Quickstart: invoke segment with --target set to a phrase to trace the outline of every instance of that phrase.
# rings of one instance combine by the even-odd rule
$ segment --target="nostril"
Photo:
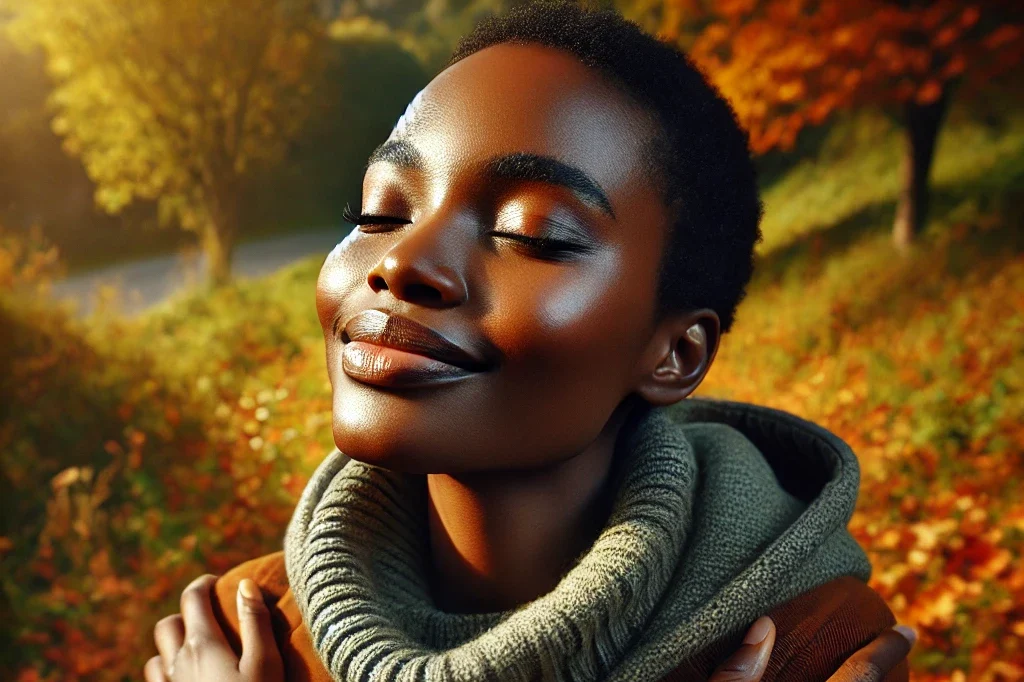
[[[413,300],[434,304],[443,302],[443,297],[440,291],[433,287],[426,285],[415,283],[410,283],[407,288],[407,296]]]
[[[350,338],[345,330],[342,330],[341,337],[342,342],[344,343],[348,343],[350,342]]]

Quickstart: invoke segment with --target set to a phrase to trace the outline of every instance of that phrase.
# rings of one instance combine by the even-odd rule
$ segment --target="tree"
[[[898,109],[906,135],[903,183],[892,234],[898,247],[907,247],[925,225],[928,202],[928,179],[938,134],[954,88],[962,84],[976,87],[1020,64],[1024,55],[1022,4],[1015,0],[980,0],[970,3],[939,0],[638,0],[626,9],[635,17],[648,20],[664,38],[682,44],[729,98],[750,134],[754,152],[791,148],[799,131],[807,125],[823,123],[837,109],[874,103]]]
[[[80,158],[96,186],[95,202],[114,215],[137,199],[155,200],[161,225],[175,224],[199,234],[207,257],[211,283],[220,284],[229,279],[232,251],[239,233],[239,201],[244,182],[253,170],[279,160],[301,128],[318,67],[319,41],[326,40],[312,0],[24,0],[8,4],[15,17],[10,26],[12,36],[25,46],[38,45],[43,49],[54,88],[50,98],[53,130],[63,138],[63,150]]]
[[[335,38],[344,39],[350,36],[376,36],[395,40],[403,49],[417,58],[428,73],[433,74],[443,68],[460,37],[471,31],[477,23],[487,17],[499,14],[516,5],[526,3],[532,0],[353,0],[336,6],[330,29]]]

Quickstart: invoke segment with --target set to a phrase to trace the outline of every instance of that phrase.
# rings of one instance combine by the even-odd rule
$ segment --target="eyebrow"
[[[418,149],[406,140],[400,138],[387,140],[376,148],[371,154],[366,165],[368,167],[376,163],[383,162],[392,164],[400,167],[420,170],[424,168],[423,158]]]
[[[487,162],[485,172],[492,177],[515,181],[534,181],[567,188],[585,201],[595,205],[614,219],[615,214],[606,195],[597,182],[579,168],[548,156],[522,152],[516,152],[492,158]],[[424,170],[424,157],[412,143],[400,138],[385,141],[372,152],[367,163],[367,167],[382,162],[415,170]]]

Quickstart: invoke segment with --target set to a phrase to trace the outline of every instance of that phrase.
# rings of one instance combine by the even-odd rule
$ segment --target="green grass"
[[[140,317],[134,333],[145,339],[148,348],[157,354],[178,356],[182,371],[195,372],[223,363],[240,363],[239,368],[248,371],[258,370],[258,365],[252,365],[249,349],[272,349],[289,359],[313,343],[323,343],[315,308],[315,284],[324,256],[319,255],[306,258],[264,278],[242,279],[213,293],[201,288],[160,304]],[[201,353],[177,353],[184,348],[202,349]]]
[[[877,112],[866,111],[845,117],[830,129],[816,156],[801,160],[777,180],[765,188],[762,194],[766,209],[762,226],[764,240],[760,247],[761,253],[773,252],[815,232],[834,229],[851,223],[880,230],[887,229],[894,217],[902,170],[903,136],[892,120]],[[1012,108],[1002,120],[983,122],[969,117],[969,113],[955,107],[939,137],[931,178],[937,205],[933,213],[941,218],[949,211],[949,202],[1021,185],[1024,180],[1024,111]]]

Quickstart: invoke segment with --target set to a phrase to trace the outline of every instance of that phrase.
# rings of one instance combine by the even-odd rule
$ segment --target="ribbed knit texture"
[[[846,445],[825,430],[781,412],[744,404],[691,399],[676,408],[651,410],[625,428],[617,444],[613,512],[595,543],[576,560],[553,591],[511,611],[477,614],[451,614],[434,607],[428,586],[429,556],[425,476],[399,473],[349,460],[336,450],[320,465],[304,491],[284,539],[288,580],[322,662],[336,681],[473,681],[600,680],[653,682],[719,637],[732,635],[775,606],[843,574],[868,579],[871,565],[845,528],[854,507],[859,476],[855,457]],[[824,472],[823,484],[808,504],[785,491],[768,461]],[[767,457],[755,443],[787,450]]]

